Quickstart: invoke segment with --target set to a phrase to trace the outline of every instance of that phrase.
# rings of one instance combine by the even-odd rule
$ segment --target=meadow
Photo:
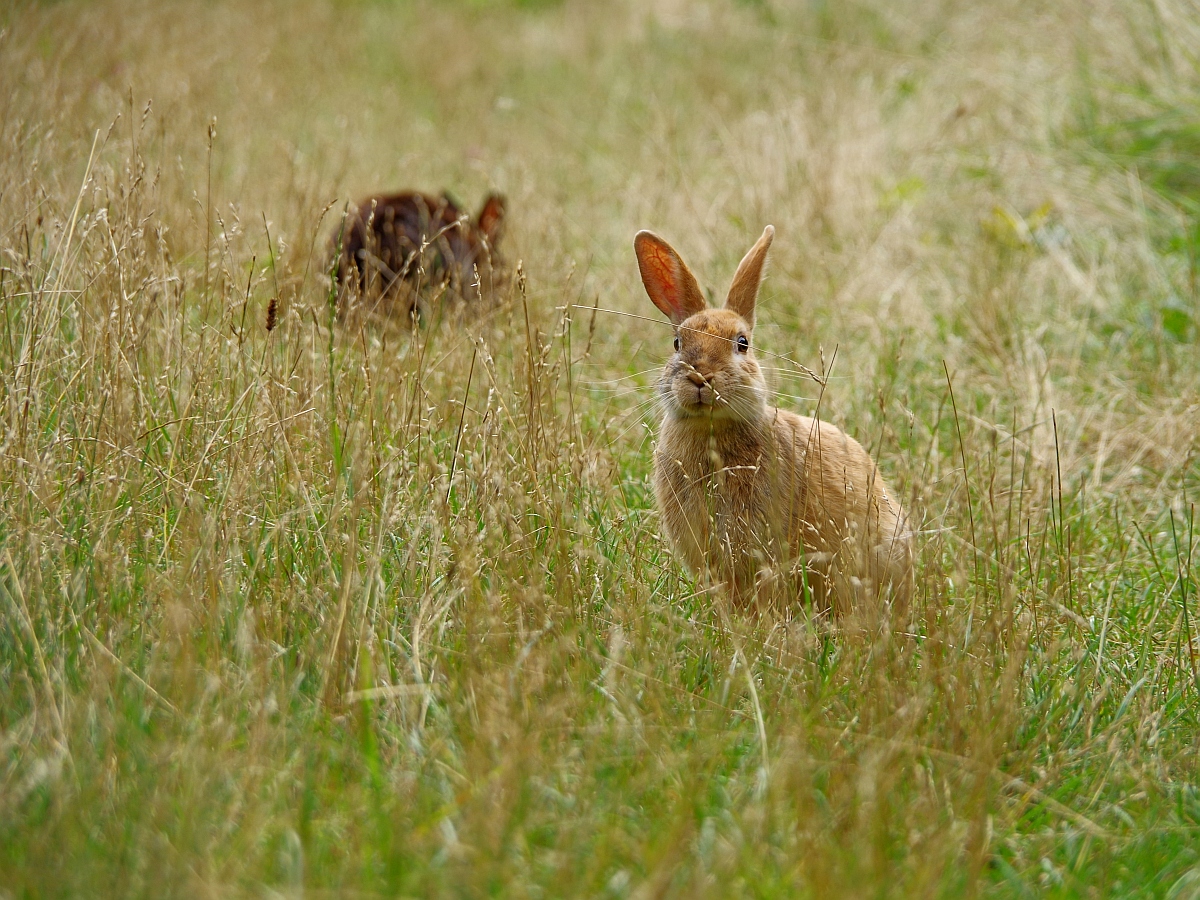
[[[0,13],[0,899],[66,897],[1200,897],[1200,522],[1200,7],[1192,0],[806,1],[792,0],[296,0],[289,2],[18,1]],[[835,422],[871,450],[920,529],[915,598],[907,620],[882,630],[814,618],[804,607],[745,615],[684,569],[663,540],[648,481],[657,417],[652,388],[672,335],[638,282],[632,235],[649,227],[673,243],[716,297],[765,223],[777,228],[755,330],[779,405]],[[504,251],[515,267],[494,309],[410,329],[337,323],[328,274],[330,247],[348,199],[394,188],[448,189],[473,209],[489,189],[509,198]]]

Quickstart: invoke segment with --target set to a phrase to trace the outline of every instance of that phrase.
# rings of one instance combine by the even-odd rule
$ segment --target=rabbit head
[[[762,418],[769,398],[764,376],[753,352],[753,331],[755,306],[766,257],[775,232],[769,224],[757,242],[742,260],[736,272],[724,306],[710,309],[691,271],[671,246],[650,231],[639,232],[634,241],[642,281],[653,304],[669,318],[675,328],[673,355],[668,359],[659,381],[659,392],[667,415],[679,418],[703,417],[712,420],[756,421]]]

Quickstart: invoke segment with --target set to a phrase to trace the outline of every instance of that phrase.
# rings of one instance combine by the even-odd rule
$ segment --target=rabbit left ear
[[[707,304],[696,280],[686,265],[676,252],[666,241],[649,231],[641,231],[635,236],[634,247],[642,280],[648,295],[657,308],[662,312],[676,325],[706,308]]]
[[[759,239],[742,260],[735,273],[729,292],[725,306],[740,315],[752,328],[754,324],[754,314],[756,301],[768,250],[773,240],[774,230],[773,225],[767,225]]]
[[[477,225],[487,239],[488,243],[494,248],[500,237],[502,232],[506,208],[505,198],[501,194],[493,193],[488,195],[477,217]]]

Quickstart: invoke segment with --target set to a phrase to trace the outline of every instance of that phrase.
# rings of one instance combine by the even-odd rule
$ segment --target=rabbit
[[[633,242],[641,277],[651,301],[674,325],[674,348],[656,385],[663,412],[653,462],[653,489],[668,541],[692,571],[724,584],[736,608],[791,601],[808,594],[817,613],[841,616],[870,597],[898,616],[905,612],[912,591],[913,533],[898,499],[885,483],[871,457],[858,442],[829,423],[769,406],[766,380],[756,359],[752,343],[757,295],[774,228],[769,225],[738,266],[723,308],[709,307],[694,276],[671,245],[649,231],[640,231]]]
[[[507,204],[501,194],[489,193],[475,219],[469,219],[447,193],[438,198],[417,191],[367,197],[348,212],[336,241],[341,242],[336,274],[343,288],[339,315],[344,319],[353,309],[407,322],[419,318],[425,304],[422,288],[443,288],[452,297],[470,304],[479,302],[490,293],[505,268],[497,249],[503,228]]]

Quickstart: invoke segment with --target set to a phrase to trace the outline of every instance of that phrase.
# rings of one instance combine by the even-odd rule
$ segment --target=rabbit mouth
[[[697,416],[720,416],[729,410],[729,401],[715,388],[711,384],[696,385],[692,383],[677,386],[673,392],[675,404],[684,415]]]
[[[677,395],[684,406],[697,410],[714,407],[721,404],[721,399],[719,394],[711,384],[703,384],[697,385],[690,382],[680,386],[677,391]]]

